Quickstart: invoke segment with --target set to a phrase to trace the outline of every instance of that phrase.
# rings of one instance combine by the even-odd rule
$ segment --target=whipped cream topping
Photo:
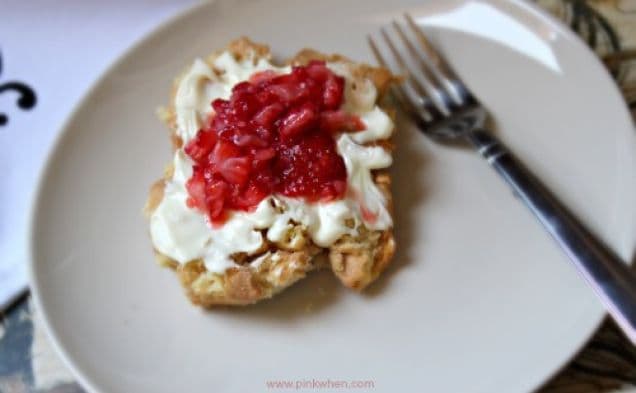
[[[377,91],[370,80],[354,80],[348,65],[344,63],[329,63],[328,67],[335,73],[345,78],[345,97],[343,109],[359,116],[366,126],[366,130],[349,134],[343,133],[337,138],[336,146],[346,165],[348,186],[346,198],[329,202],[309,203],[304,200],[277,195],[268,196],[251,212],[236,211],[222,226],[211,226],[203,212],[187,206],[188,193],[185,184],[192,174],[192,161],[182,149],[175,151],[173,176],[165,184],[164,197],[150,218],[150,234],[156,250],[181,263],[202,259],[208,271],[220,273],[236,265],[231,256],[239,252],[253,254],[261,249],[265,236],[272,242],[284,241],[293,227],[292,221],[303,226],[315,244],[322,247],[328,247],[345,234],[356,235],[361,224],[372,230],[383,230],[392,227],[392,222],[385,198],[373,181],[371,171],[391,166],[391,156],[381,147],[362,144],[391,137],[394,126],[392,120],[383,110],[375,105]],[[265,59],[255,60],[249,56],[239,62],[227,51],[213,60],[212,67],[198,58],[182,78],[176,92],[175,103],[177,130],[185,145],[192,139],[212,112],[211,101],[218,98],[227,99],[231,95],[232,87],[258,71],[271,70],[280,73],[290,73],[291,67],[275,67]],[[256,269],[264,257],[253,260],[251,266]]]
[[[182,78],[176,92],[175,105],[178,134],[185,143],[196,136],[204,121],[212,112],[211,102],[217,98],[226,99],[230,97],[233,86],[248,79],[253,73],[266,70],[273,70],[279,73],[291,73],[291,67],[275,67],[268,61],[262,58],[255,62],[248,57],[241,62],[236,61],[232,54],[226,51],[217,57],[213,63],[213,68],[220,72],[218,76],[207,63],[200,59],[196,59],[190,69]]]

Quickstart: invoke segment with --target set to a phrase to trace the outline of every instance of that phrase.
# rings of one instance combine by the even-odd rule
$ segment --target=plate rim
[[[35,235],[45,179],[50,175],[50,169],[58,151],[70,134],[68,130],[80,111],[112,72],[131,55],[156,35],[181,20],[186,19],[199,10],[208,7],[214,7],[217,2],[202,2],[187,6],[166,19],[135,40],[122,52],[114,58],[79,98],[61,124],[56,135],[47,151],[42,165],[38,171],[34,191],[30,200],[27,224],[27,268],[29,287],[34,307],[48,339],[57,354],[79,384],[89,392],[103,392],[90,376],[84,374],[76,364],[71,355],[65,348],[58,335],[47,310],[43,307],[43,303],[39,290],[40,279],[37,272],[35,253],[36,246]],[[611,86],[611,93],[621,98],[624,120],[634,128],[635,122],[629,113],[618,87],[598,57],[589,48],[584,41],[560,20],[538,5],[522,0],[478,0],[487,3],[504,1],[555,29],[564,39],[577,46],[599,70],[599,78],[603,78],[605,83]],[[528,381],[532,391],[541,387],[568,366],[593,337],[608,314],[601,309],[595,319],[593,326],[590,331],[563,360],[560,365],[536,381]]]
[[[38,285],[39,280],[36,269],[35,250],[36,246],[35,233],[44,184],[46,179],[49,175],[51,165],[59,149],[69,134],[68,130],[79,112],[85,104],[98,90],[108,76],[130,55],[154,36],[180,19],[187,17],[208,5],[205,1],[188,6],[169,17],[132,42],[126,49],[112,60],[79,98],[61,124],[53,141],[46,153],[45,158],[36,178],[36,186],[29,205],[29,212],[27,226],[28,245],[27,256],[27,271],[30,295],[49,342],[71,374],[83,388],[90,392],[103,392],[89,376],[80,371],[61,341],[43,304]]]

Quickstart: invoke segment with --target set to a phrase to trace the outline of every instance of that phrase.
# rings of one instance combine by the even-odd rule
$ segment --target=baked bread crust
[[[191,302],[204,307],[219,305],[247,305],[271,297],[306,276],[308,272],[316,269],[330,267],[344,285],[355,290],[361,290],[374,281],[389,264],[395,251],[395,244],[392,228],[382,231],[372,231],[361,225],[357,236],[345,235],[328,248],[321,248],[313,244],[310,237],[301,225],[295,225],[284,240],[273,244],[264,237],[263,248],[253,255],[236,254],[232,257],[239,266],[228,269],[224,274],[212,273],[206,269],[201,259],[181,264],[154,250],[159,265],[170,267],[175,271]],[[312,60],[347,63],[351,68],[354,79],[368,79],[377,87],[379,103],[395,78],[388,70],[354,63],[342,55],[326,55],[310,49],[303,49],[285,63],[295,65],[303,65]],[[271,53],[268,46],[252,42],[247,38],[243,37],[231,42],[226,49],[239,61],[251,55],[255,59],[271,59]],[[177,132],[174,103],[177,87],[182,76],[175,79],[170,106],[158,110],[159,117],[169,128],[173,149],[179,149],[183,143]],[[162,178],[152,185],[144,211],[148,218],[163,199],[163,191],[166,183],[172,176],[173,168],[168,165]],[[391,178],[387,170],[377,170],[373,172],[374,181],[388,202],[389,212],[392,212]],[[388,151],[393,151],[393,144],[389,139],[370,144],[381,146]],[[211,67],[220,50],[207,57],[206,61]],[[249,266],[256,258],[261,258],[257,267]],[[383,107],[392,117],[394,112],[389,108]],[[328,258],[319,258],[318,254],[323,254]]]

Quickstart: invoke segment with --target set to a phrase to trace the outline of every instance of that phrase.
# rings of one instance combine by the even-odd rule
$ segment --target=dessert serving
[[[380,104],[394,78],[387,70],[355,63],[339,55],[325,55],[305,48],[282,66],[273,65],[268,47],[240,38],[204,60],[198,59],[177,78],[170,104],[158,112],[169,128],[174,152],[162,179],[152,186],[145,209],[150,222],[150,235],[159,263],[175,270],[191,301],[205,307],[223,304],[244,305],[268,298],[319,268],[330,268],[345,286],[357,290],[365,288],[388,266],[395,249],[392,228],[390,178],[386,170],[391,164],[393,122],[391,112]]]

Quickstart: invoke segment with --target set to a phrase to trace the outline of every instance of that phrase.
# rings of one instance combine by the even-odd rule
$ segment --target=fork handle
[[[636,277],[626,264],[585,227],[554,195],[551,191],[536,178],[495,136],[484,130],[477,130],[469,134],[469,139],[478,151],[512,188],[516,194],[527,206],[564,251],[600,297],[606,309],[634,345],[636,345]]]

